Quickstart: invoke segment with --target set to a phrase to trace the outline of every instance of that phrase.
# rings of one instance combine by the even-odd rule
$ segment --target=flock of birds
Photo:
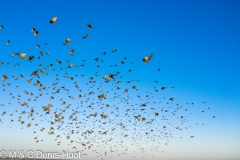
[[[127,56],[120,61],[120,65],[109,65],[116,68],[116,72],[108,73],[104,75],[99,75],[98,71],[93,75],[86,78],[85,73],[79,74],[79,67],[83,68],[83,71],[88,72],[86,65],[87,61],[83,60],[80,65],[71,63],[71,59],[63,60],[56,59],[47,65],[42,62],[42,58],[45,54],[41,50],[39,55],[31,54],[31,49],[26,47],[27,53],[11,53],[10,57],[20,60],[10,68],[7,68],[2,76],[2,91],[1,95],[10,96],[11,100],[6,103],[7,99],[0,99],[0,110],[2,118],[0,118],[0,125],[3,123],[17,124],[27,132],[32,132],[34,141],[38,144],[44,142],[44,132],[50,136],[55,141],[56,145],[66,147],[63,143],[67,142],[70,149],[81,151],[82,155],[85,156],[92,152],[91,155],[95,155],[100,158],[112,158],[125,155],[129,159],[136,159],[140,152],[143,158],[154,158],[148,154],[149,151],[164,152],[164,147],[167,147],[173,138],[195,138],[192,135],[177,137],[181,131],[193,127],[189,121],[190,116],[194,114],[190,111],[194,103],[179,104],[173,97],[167,97],[159,96],[167,89],[174,90],[174,87],[160,86],[156,79],[156,86],[148,91],[140,91],[137,84],[142,80],[130,79],[122,76],[120,72],[123,65],[128,65]],[[10,69],[14,69],[22,66],[20,64],[27,63],[27,74],[18,73],[18,70],[14,70],[17,74],[11,75]],[[102,69],[100,64],[107,55],[107,51],[100,54],[103,58],[96,58],[92,61],[97,64],[97,70]],[[154,57],[153,53],[139,59],[145,67]],[[35,28],[31,28],[32,36],[40,36],[39,31]],[[11,62],[0,62],[0,68],[3,67],[11,66]],[[71,43],[71,38],[66,38],[63,43],[63,47]],[[50,18],[50,24],[56,24],[57,17]],[[74,57],[75,52],[74,49],[69,49],[69,54]],[[160,68],[156,68],[153,74],[160,74]],[[88,22],[86,28],[93,29],[92,25]],[[117,49],[113,49],[110,54],[116,53]],[[47,58],[51,56],[50,52],[46,52]],[[11,45],[10,39],[4,44]],[[127,71],[134,75],[131,68]],[[0,26],[0,30],[4,31],[4,26]],[[84,39],[88,38],[88,33],[82,38]],[[40,50],[40,45],[36,45],[36,49]],[[8,108],[14,108],[11,112]],[[203,106],[208,110],[211,108]],[[46,41],[44,45],[49,45]],[[205,106],[205,101],[201,103]],[[134,64],[131,61],[130,66]]]

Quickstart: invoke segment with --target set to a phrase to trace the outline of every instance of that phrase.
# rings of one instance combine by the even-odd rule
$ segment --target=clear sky
[[[68,1],[59,0],[23,1],[5,1],[0,3],[0,25],[4,26],[0,31],[0,62],[5,63],[0,68],[0,75],[7,75],[9,79],[1,83],[0,100],[0,150],[39,150],[49,151],[56,150],[60,151],[64,150],[75,151],[74,146],[80,151],[87,154],[82,159],[100,158],[109,159],[162,159],[185,160],[189,159],[224,160],[240,160],[240,154],[240,20],[240,1],[226,0],[193,0],[179,1],[175,0],[163,1],[124,0],[81,1],[74,0]],[[57,113],[69,104],[73,104],[65,114],[64,130],[56,130],[59,124],[55,124],[55,135],[49,135],[50,121],[54,121],[54,111],[58,108]],[[41,69],[46,68],[48,75],[40,74],[39,81],[50,89],[43,91],[43,96],[36,102],[32,100],[41,93],[33,84],[37,78],[29,76],[37,68]],[[94,145],[90,150],[84,148],[80,143],[87,142],[81,134],[87,130],[94,130],[94,134],[88,136],[98,139],[89,143]],[[72,109],[79,111],[77,115],[78,121],[83,123],[80,129],[66,123],[73,122],[68,118],[74,112]],[[59,94],[53,95],[52,83],[55,83],[56,74],[59,74],[59,84],[55,85],[57,89],[63,86],[69,89],[69,94],[63,90]],[[32,63],[21,59],[17,56],[11,57],[11,53],[26,53],[35,57]],[[147,122],[154,118],[154,124],[140,126],[145,123],[135,122],[134,116],[138,114],[145,116]],[[27,108],[18,104],[17,96],[21,95],[20,103],[28,101],[29,95],[24,94],[24,89],[34,94]],[[108,83],[104,83],[103,75],[120,72],[115,79]],[[72,135],[71,139],[78,142],[71,143],[65,138],[71,131],[74,127],[75,131],[79,130],[79,134]],[[50,115],[46,115],[41,107],[50,104],[54,104]],[[95,112],[99,113],[97,119],[99,124],[92,118],[86,122],[86,116]],[[98,126],[105,121],[99,116],[103,112],[108,114],[107,125]],[[151,54],[155,54],[148,64],[142,61],[142,58]],[[33,122],[28,116],[32,106],[35,110]],[[107,99],[99,101],[97,96],[101,93],[107,94]],[[149,102],[144,112],[140,110],[139,104]],[[50,18],[58,16],[57,24],[49,24]],[[40,36],[33,36],[32,27],[39,31]],[[121,90],[116,90],[115,83],[119,80],[123,81],[119,86]],[[71,43],[64,46],[63,43],[67,37],[71,38]],[[84,92],[80,93],[74,86],[75,81]],[[92,75],[96,86],[87,83]],[[69,64],[80,65],[71,69],[65,69]],[[97,132],[108,130],[108,134],[105,137]],[[120,121],[126,125],[126,131],[119,127]],[[66,72],[69,77],[75,77],[73,81],[63,77]],[[18,119],[20,115],[26,124],[21,125]],[[66,105],[61,105],[60,97],[67,101]],[[131,108],[129,116],[125,117],[125,110]],[[155,130],[153,135],[143,136],[151,130]],[[55,59],[62,60],[62,65],[56,65]],[[82,100],[77,99],[78,94],[86,95]],[[74,49],[75,53],[72,57],[69,53],[69,49]],[[41,50],[44,54],[43,58],[37,59]],[[27,78],[33,78],[31,85],[26,82]],[[108,144],[102,145],[112,137],[113,141]],[[137,85],[138,91],[132,90],[132,85]],[[123,90],[129,87],[129,92],[123,95]],[[58,133],[63,138],[54,141]],[[49,101],[51,95],[55,96],[55,100]],[[154,117],[154,112],[159,112],[159,117]],[[87,23],[91,23],[92,29],[87,28]],[[97,92],[93,95],[87,95],[90,91]],[[85,34],[89,35],[87,39],[81,39]],[[121,136],[123,132],[129,136],[125,138]],[[164,86],[168,87],[164,91],[159,88]],[[43,127],[47,129],[43,132],[38,131]],[[106,102],[110,105],[109,109],[105,108]],[[120,95],[114,102],[113,99],[116,95]],[[56,145],[57,141],[61,141],[61,146]],[[20,78],[18,74],[23,74],[25,78]],[[21,111],[26,111],[26,115],[21,115]],[[29,121],[33,126],[27,128]],[[40,49],[36,49],[35,45],[40,45]],[[117,53],[112,53],[112,49],[116,49]],[[169,101],[170,97],[174,97],[174,101]],[[86,115],[80,112],[86,109]],[[36,144],[36,135],[40,142]],[[92,104],[93,109],[86,107]],[[180,125],[181,131],[175,128]],[[93,60],[99,58],[100,63]],[[68,99],[69,95],[76,99]],[[136,96],[141,94],[142,100]],[[116,131],[110,132],[114,126]],[[10,39],[10,44],[4,44]],[[117,64],[116,68],[109,66]],[[93,76],[97,71],[99,76]],[[184,121],[179,116],[185,116]],[[104,155],[106,149],[109,155]],[[71,60],[68,64],[65,59]],[[13,75],[19,79],[14,80]],[[14,100],[10,94],[15,95]],[[121,66],[120,61],[125,61]],[[100,91],[95,87],[100,86]],[[89,98],[89,103],[84,101]],[[172,114],[177,109],[176,115]],[[1,115],[6,110],[6,115]],[[163,120],[165,115],[168,120]],[[164,131],[163,126],[168,126]],[[86,67],[80,67],[83,63]],[[151,98],[147,100],[149,93]],[[120,117],[114,117],[117,113]],[[52,68],[47,66],[53,64]],[[131,119],[134,123],[127,121]],[[46,55],[47,51],[51,55]],[[106,51],[106,55],[101,54]],[[43,66],[38,65],[43,62]],[[126,82],[131,80],[131,84]],[[7,83],[12,83],[9,87]],[[39,126],[34,126],[37,122]],[[11,119],[15,121],[10,123]]]

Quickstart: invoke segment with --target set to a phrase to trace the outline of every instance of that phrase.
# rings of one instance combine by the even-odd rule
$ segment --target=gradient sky
[[[166,1],[148,0],[116,1],[105,0],[99,1],[80,1],[74,0],[70,1],[56,0],[48,1],[44,0],[40,1],[1,1],[0,9],[1,13],[0,24],[4,26],[0,31],[0,62],[4,62],[4,66],[0,67],[0,75],[7,75],[30,74],[42,61],[46,65],[53,63],[55,58],[63,60],[70,58],[72,64],[81,63],[84,58],[86,62],[86,69],[80,68],[67,71],[69,75],[85,73],[85,81],[96,72],[96,63],[92,60],[97,57],[102,58],[102,52],[107,52],[99,74],[100,78],[114,70],[108,65],[118,63],[127,56],[127,63],[134,62],[132,67],[124,66],[120,69],[121,75],[127,79],[139,79],[138,87],[142,94],[152,89],[156,85],[160,91],[160,86],[168,86],[168,90],[158,93],[158,97],[175,97],[174,103],[184,104],[193,102],[196,104],[192,110],[195,114],[189,123],[193,125],[198,122],[200,125],[181,133],[177,132],[167,147],[159,147],[159,152],[149,151],[149,155],[154,155],[154,159],[162,159],[185,160],[189,159],[224,160],[240,160],[240,154],[240,33],[240,1],[214,0],[210,1],[202,0],[190,0],[180,1],[174,0]],[[42,150],[49,151],[54,150],[71,149],[64,141],[60,148],[54,143],[54,138],[49,137],[47,133],[40,135],[44,142],[36,144],[34,140],[33,130],[29,129],[20,130],[21,127],[17,121],[17,114],[14,122],[9,124],[9,115],[18,107],[16,103],[11,105],[0,106],[0,113],[7,110],[7,115],[1,117],[0,130],[0,150]],[[40,50],[35,48],[37,44],[41,45],[41,50],[50,52],[50,56],[45,56],[31,67],[18,58],[10,58],[10,54],[15,52],[28,53],[26,49],[31,48],[30,53],[38,56]],[[15,91],[14,87],[6,92],[0,92],[0,104],[6,104],[12,101],[9,92],[23,93],[23,89],[36,90],[28,87],[24,80],[15,81],[10,79],[12,86],[19,85],[21,91]],[[154,57],[147,65],[142,61],[142,57],[149,55],[153,53]],[[36,107],[49,104],[48,97],[44,101],[33,103]],[[57,24],[49,25],[49,18],[58,16]],[[63,47],[62,43],[69,36],[72,40],[71,44]],[[34,26],[39,32],[40,37],[34,37],[31,30]],[[195,135],[194,139],[180,139],[179,136],[188,136]],[[41,81],[51,84],[49,78],[44,75]],[[76,50],[74,57],[69,55],[69,48]],[[11,66],[19,62],[22,66],[14,70]],[[201,111],[209,107],[212,109],[203,115]],[[87,28],[86,23],[91,23],[93,27],[91,30]],[[89,38],[85,40],[81,39],[85,34],[89,34]],[[4,45],[7,40],[11,41],[11,45]],[[95,158],[89,155],[81,159]],[[118,49],[117,53],[110,53],[114,49]],[[130,74],[126,71],[131,68],[133,72]],[[40,122],[44,127],[48,122]],[[130,141],[124,143],[130,147]],[[123,84],[122,89],[127,87],[127,84]],[[161,72],[157,72],[157,68],[161,68]],[[62,80],[63,84],[70,81]],[[158,80],[157,86],[153,81]],[[131,157],[123,156],[124,158],[131,159]],[[10,61],[11,65],[5,65]],[[88,87],[82,85],[83,89]],[[170,89],[172,85],[175,89]],[[213,120],[213,116],[218,117]],[[48,45],[44,46],[45,41]],[[164,150],[165,154],[160,153]],[[120,158],[116,155],[115,159]],[[201,126],[204,121],[205,125]]]

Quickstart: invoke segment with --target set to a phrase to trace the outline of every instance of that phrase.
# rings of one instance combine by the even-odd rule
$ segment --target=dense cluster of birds
[[[64,60],[56,59],[49,64],[44,64],[44,62],[40,62],[45,54],[41,50],[39,55],[31,54],[31,49],[27,48],[27,53],[10,53],[10,57],[20,60],[10,68],[7,68],[2,76],[2,91],[1,95],[8,95],[12,100],[0,99],[0,110],[1,114],[0,125],[3,123],[16,123],[28,132],[32,132],[34,142],[39,143],[44,142],[44,137],[41,132],[46,132],[56,142],[56,146],[61,146],[63,142],[67,142],[71,150],[80,150],[83,156],[91,152],[95,153],[97,157],[102,158],[106,157],[112,158],[114,154],[119,156],[123,155],[127,155],[129,159],[135,159],[140,152],[143,156],[147,156],[148,152],[153,150],[164,153],[164,149],[173,138],[195,138],[191,135],[177,137],[181,131],[194,126],[189,123],[189,119],[192,114],[190,106],[194,106],[194,103],[179,104],[174,97],[167,97],[161,96],[166,89],[174,90],[175,87],[159,86],[158,80],[154,81],[156,86],[148,92],[140,91],[138,84],[141,80],[131,79],[122,76],[120,72],[123,65],[133,65],[133,62],[129,63],[126,56],[120,61],[120,65],[111,65],[108,67],[115,67],[117,72],[107,73],[99,76],[98,70],[94,75],[86,78],[84,73],[79,74],[79,67],[85,68],[83,71],[88,72],[86,60],[80,61],[81,65],[71,63],[71,59]],[[144,57],[138,57],[144,67],[154,59],[154,54],[148,54]],[[20,68],[22,63],[26,63],[30,67],[25,68],[26,75],[15,70],[16,74],[12,75],[10,69]],[[96,63],[99,71],[101,67],[100,63],[103,62],[108,52],[98,54],[104,58],[95,58],[92,63]],[[35,28],[31,28],[32,36],[40,36],[39,31]],[[50,19],[50,25],[57,25],[57,16]],[[67,37],[63,43],[63,47],[71,43],[71,38]],[[0,62],[0,68],[6,66],[11,66],[11,62]],[[74,58],[75,51],[71,48],[68,53]],[[159,74],[160,68],[156,68],[153,74]],[[113,49],[110,54],[119,53],[117,49]],[[91,24],[87,23],[87,29],[93,29]],[[88,33],[82,38],[84,39],[88,38]],[[11,44],[9,39],[5,44],[7,45]],[[4,26],[0,25],[0,29],[5,30]],[[40,49],[40,45],[36,45],[36,49]],[[50,57],[50,52],[46,52],[46,55]],[[132,69],[128,69],[128,71],[132,74]],[[211,109],[204,106],[207,111]],[[2,118],[8,116],[3,122]],[[43,45],[49,45],[45,41]],[[11,105],[12,111],[8,111],[10,107]],[[205,106],[205,101],[201,103]],[[132,147],[136,149],[131,151]]]

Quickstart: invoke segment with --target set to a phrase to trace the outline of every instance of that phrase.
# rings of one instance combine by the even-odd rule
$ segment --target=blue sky
[[[160,112],[161,108],[168,109],[167,101],[173,109],[178,103],[194,114],[188,115],[184,110],[178,113],[188,117],[188,121],[184,126],[194,126],[187,130],[179,131],[173,130],[175,126],[180,125],[181,121],[176,117],[169,115],[169,122],[173,123],[173,128],[169,130],[174,135],[172,139],[162,140],[160,145],[152,143],[146,144],[147,137],[138,142],[149,151],[138,156],[150,159],[150,155],[154,155],[154,159],[204,159],[208,160],[219,159],[240,159],[240,82],[240,65],[239,61],[240,57],[240,21],[240,1],[174,1],[80,1],[2,1],[0,7],[1,12],[0,23],[4,28],[0,30],[0,48],[1,60],[4,64],[0,69],[0,74],[9,76],[22,74],[26,77],[17,81],[12,78],[8,81],[2,82],[1,86],[3,90],[2,84],[11,83],[11,87],[5,87],[6,92],[0,91],[1,98],[0,103],[6,106],[0,106],[0,113],[6,111],[7,115],[1,117],[1,125],[0,150],[20,149],[25,150],[72,150],[67,141],[62,139],[61,147],[57,146],[53,138],[46,133],[38,134],[44,141],[38,144],[34,141],[33,128],[29,129],[26,125],[29,120],[25,115],[25,126],[20,126],[17,120],[21,113],[14,113],[14,109],[29,111],[31,107],[36,107],[35,111],[42,112],[41,106],[54,103],[54,110],[58,107],[59,99],[69,95],[63,92],[56,96],[55,100],[50,102],[48,95],[43,96],[39,102],[29,102],[30,107],[26,109],[20,107],[16,100],[14,102],[8,93],[16,95],[23,94],[23,90],[29,90],[36,95],[40,92],[31,85],[27,84],[26,79],[30,78],[31,72],[38,68],[40,63],[49,70],[49,75],[41,75],[40,81],[48,86],[55,82],[55,74],[62,76],[67,72],[70,76],[79,75],[73,82],[63,78],[59,78],[59,86],[66,85],[70,90],[70,95],[75,96],[79,93],[72,83],[76,80],[85,93],[89,93],[86,83],[91,76],[97,71],[99,76],[94,78],[98,87],[103,82],[101,90],[105,93],[109,91],[108,97],[113,97],[111,83],[104,83],[102,76],[109,73],[121,72],[116,79],[122,78],[121,90],[116,92],[126,99],[128,94],[122,94],[125,88],[129,88],[129,94],[132,98],[131,103],[144,103],[135,97],[137,95],[152,92],[154,96],[150,103]],[[10,54],[15,52],[24,53],[36,56],[32,64],[17,57],[11,58]],[[131,145],[132,141],[125,138],[124,143],[129,148],[128,156],[122,154],[130,160],[133,153],[140,153],[139,149]],[[51,119],[49,115],[44,121],[36,117],[36,122],[40,125],[36,130],[43,126],[50,127],[47,121]],[[85,67],[58,70],[70,64],[82,64],[85,59]],[[158,130],[159,126],[168,124],[159,118],[151,128]],[[142,61],[143,57],[151,54],[155,54],[151,61],[147,64]],[[50,17],[58,16],[57,24],[49,25]],[[31,30],[34,26],[41,35],[35,38]],[[81,102],[66,99],[74,108]],[[121,113],[126,109],[126,105],[122,102],[118,105]],[[71,38],[71,43],[65,46],[62,44],[67,37]],[[62,60],[63,65],[55,66],[55,58]],[[152,101],[159,101],[159,97],[164,103],[160,105],[153,105]],[[82,158],[87,159],[94,158],[90,151],[86,151],[89,155]],[[130,89],[134,83],[140,91],[136,92]],[[95,98],[92,102],[97,102],[98,90],[90,99]],[[45,55],[39,60],[37,58],[41,49]],[[95,110],[85,109],[89,111],[102,113],[96,105]],[[55,71],[46,66],[50,63],[54,64]],[[74,57],[69,54],[69,49],[75,49]],[[92,23],[93,29],[87,29],[87,23]],[[21,63],[17,68],[11,68],[15,63]],[[169,97],[175,97],[174,102],[168,102]],[[151,108],[147,106],[146,113],[152,113]],[[150,151],[151,146],[156,146],[159,153],[154,149]],[[88,39],[81,39],[85,34],[89,34]],[[105,62],[94,62],[97,57]],[[161,86],[167,86],[167,90],[161,91]],[[30,96],[23,95],[23,102]],[[106,113],[110,114],[111,110],[103,109]],[[8,40],[12,42],[8,45],[4,44]],[[117,53],[112,53],[112,49],[117,49]],[[154,92],[154,87],[158,88],[159,92]],[[71,114],[70,110],[66,114],[66,118]],[[103,51],[108,53],[105,56],[101,55]],[[108,98],[105,103],[112,104]],[[115,64],[119,65],[117,67],[108,67]],[[115,159],[119,158],[117,154],[112,157]],[[40,45],[40,49],[36,49],[35,45]],[[194,106],[185,104],[194,102]],[[90,120],[88,126],[94,125]],[[130,84],[125,82],[134,79]],[[105,138],[114,137],[114,135],[109,135]],[[192,139],[188,139],[192,135],[196,136]],[[48,57],[45,52],[51,52]],[[64,61],[70,58],[70,63]],[[14,89],[17,84],[20,89]],[[58,132],[65,137],[64,132]],[[100,152],[105,150],[95,148]],[[168,146],[163,145],[167,140]],[[161,67],[160,73],[156,70]],[[15,121],[9,124],[10,119]],[[124,60],[124,65],[119,64]],[[127,133],[132,135],[132,130]],[[82,150],[81,145],[77,149]],[[83,108],[88,107],[85,103]],[[85,74],[84,78],[79,76]],[[49,45],[44,45],[45,41]],[[10,66],[6,62],[11,62]],[[127,71],[131,69],[131,74]],[[158,79],[158,83],[153,82]],[[13,117],[8,116],[13,113]],[[97,65],[101,66],[98,70]]]

